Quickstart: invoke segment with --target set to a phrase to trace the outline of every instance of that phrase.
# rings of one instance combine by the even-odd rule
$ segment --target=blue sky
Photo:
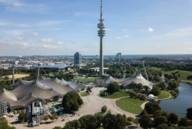
[[[94,55],[99,53],[99,40],[97,36],[97,26],[99,15],[99,0],[0,0],[0,55],[70,55],[78,51],[84,55]],[[120,52],[124,54],[192,54],[192,0],[104,0],[104,12],[106,31],[106,36],[104,40],[104,52],[106,55],[113,54]]]

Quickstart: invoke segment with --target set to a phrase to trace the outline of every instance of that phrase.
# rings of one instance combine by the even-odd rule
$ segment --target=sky
[[[97,25],[99,17],[99,0],[0,0],[0,56],[13,56],[36,55],[71,55],[78,51],[83,55],[95,55],[99,54],[99,39],[97,35]],[[104,15],[106,30],[106,35],[104,39],[104,55],[113,55],[119,52],[123,54],[192,54],[192,0],[104,0]]]

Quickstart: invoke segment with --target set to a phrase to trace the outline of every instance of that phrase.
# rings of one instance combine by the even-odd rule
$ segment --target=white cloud
[[[187,28],[183,28],[177,29],[173,31],[167,33],[163,36],[170,37],[191,37],[192,35],[192,27],[185,27]]]
[[[149,32],[154,32],[154,28],[150,27],[148,29]]]
[[[175,40],[173,41],[180,40],[185,40],[183,41],[191,39],[190,42],[192,39],[192,26],[188,27],[180,28],[167,32],[163,33],[164,34],[157,35],[153,37],[150,37],[151,39],[156,40],[168,40],[172,41]]]
[[[121,35],[116,37],[115,38],[119,40],[125,39],[131,37],[127,34],[123,34],[125,35]]]
[[[22,2],[20,1],[22,0],[0,0],[0,4],[5,6],[7,8],[18,8],[23,7],[26,5]]]
[[[0,0],[0,5],[4,5],[2,6],[6,8],[6,9],[10,11],[14,11],[14,12],[16,11],[22,13],[32,12],[35,13],[42,13],[46,12],[48,8],[43,4],[37,4],[27,3],[27,1],[19,0]]]
[[[39,34],[38,32],[33,32],[32,35],[36,37],[40,35]]]
[[[34,30],[43,29],[47,30],[54,29],[61,29],[61,26],[65,26],[63,25],[68,21],[64,20],[44,20],[36,22],[30,23],[19,23],[12,21],[0,20],[0,29],[1,29],[0,31],[4,30],[3,29],[7,31],[9,30],[13,31],[11,30]]]

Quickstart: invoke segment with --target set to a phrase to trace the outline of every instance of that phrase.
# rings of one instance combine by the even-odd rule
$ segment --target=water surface
[[[168,100],[162,100],[160,103],[160,105],[163,111],[169,112],[171,113],[175,113],[181,117],[185,117],[186,115],[187,109],[192,107],[192,85],[189,85],[184,83],[180,83],[179,90],[179,96],[178,94],[177,98]]]

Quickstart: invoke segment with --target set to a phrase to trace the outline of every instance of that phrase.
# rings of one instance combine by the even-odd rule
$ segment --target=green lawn
[[[160,96],[159,94],[158,99],[165,99],[170,97],[172,95],[167,91],[161,91]]]
[[[129,95],[127,92],[123,91],[118,91],[120,92],[115,92],[114,94],[107,96],[106,97],[106,98],[115,99],[127,96]]]
[[[89,95],[89,93],[85,91],[81,91],[83,92],[80,92],[80,94],[83,98],[84,97]]]
[[[95,77],[83,77],[77,76],[79,77],[75,77],[74,80],[82,83],[89,83],[93,82],[94,83],[95,82],[97,78]]]
[[[144,101],[137,99],[128,98],[124,98],[122,99],[121,99],[116,102],[117,106],[121,108],[121,109],[126,111],[129,112],[136,114],[137,114],[141,113],[142,109],[141,106],[144,102]]]
[[[171,71],[168,71],[164,73],[170,74],[176,72],[178,72],[179,73],[182,80],[187,80],[187,77],[191,75],[192,75],[192,72],[188,71],[180,70],[175,70]]]
[[[183,83],[186,83],[192,85],[192,80],[182,80]]]
[[[162,71],[162,69],[158,67],[148,67],[147,70],[158,71]]]
[[[183,80],[187,80],[187,77],[191,75],[192,75],[192,72],[183,70],[175,70],[165,71],[161,68],[157,67],[148,67],[150,68],[146,68],[150,71],[150,70],[155,71],[161,71],[165,73],[166,74],[171,74],[177,72],[180,74],[180,78]]]

